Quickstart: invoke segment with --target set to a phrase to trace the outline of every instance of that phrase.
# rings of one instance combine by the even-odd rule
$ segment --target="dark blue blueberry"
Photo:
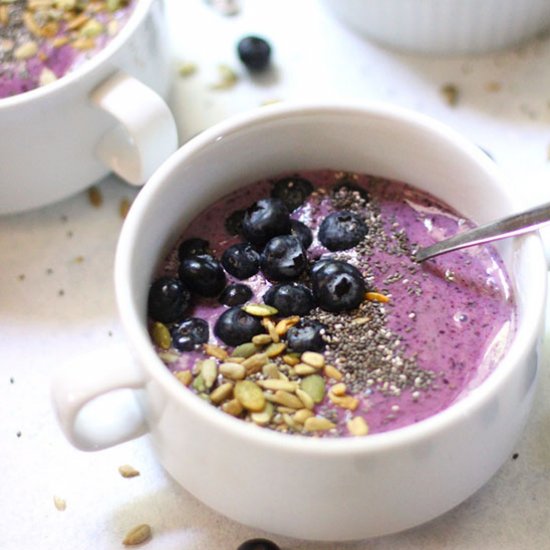
[[[363,301],[366,290],[364,279],[359,271],[353,266],[346,262],[334,260],[320,260],[321,266],[314,266],[311,271],[311,277],[313,293],[318,306],[327,311],[336,312],[350,310],[356,308]]]
[[[343,180],[331,187],[331,192],[333,196],[343,195],[344,194],[351,195],[352,193],[364,203],[369,201],[369,196],[367,190],[359,185],[351,181],[347,180]]]
[[[271,53],[271,46],[264,38],[257,36],[246,36],[239,41],[237,45],[237,52],[240,59],[249,70],[254,71],[261,71],[267,68],[270,63]]]
[[[267,539],[263,538],[253,538],[255,539],[250,539],[244,542],[239,546],[237,550],[280,550],[280,547],[275,543]]]
[[[302,319],[298,324],[293,326],[288,330],[286,335],[288,347],[291,351],[301,353],[305,351],[315,351],[319,352],[324,350],[325,344],[322,336],[325,326],[321,323],[317,321],[309,319]]]
[[[263,246],[270,239],[279,235],[289,234],[291,227],[289,210],[281,199],[271,198],[267,198],[259,200],[246,210],[243,218],[242,227],[242,232],[245,238],[253,244]]]
[[[180,351],[191,351],[201,344],[208,342],[209,336],[209,330],[208,323],[203,319],[192,317],[186,319],[174,326],[171,331],[172,341],[173,347]]]
[[[290,212],[294,210],[303,204],[305,200],[312,192],[314,188],[310,181],[298,176],[292,176],[283,178],[275,182],[270,196],[283,200]]]
[[[149,289],[148,300],[148,314],[153,320],[165,323],[169,323],[178,321],[184,318],[186,311],[190,304],[191,294],[185,284],[177,278],[171,277],[161,277],[153,282]]]
[[[230,346],[236,346],[249,341],[256,335],[265,332],[259,317],[252,316],[244,311],[239,307],[232,307],[220,315],[214,327],[214,334],[226,344]]]
[[[302,244],[304,250],[309,248],[313,241],[313,235],[310,229],[303,223],[297,220],[291,219],[291,232],[290,234],[298,238]]]
[[[207,254],[207,255],[211,254],[209,247],[209,243],[207,240],[200,238],[189,238],[184,241],[179,245],[178,250],[178,257],[180,261],[188,257]]]
[[[300,283],[293,282],[274,285],[263,295],[263,301],[267,304],[275,307],[281,316],[298,315],[303,316],[308,314],[314,306],[314,298],[312,292],[308,287]]]
[[[230,235],[238,235],[242,233],[242,224],[245,212],[245,209],[239,209],[230,214],[226,219],[224,223],[225,228]]]
[[[179,272],[180,279],[188,286],[190,290],[202,296],[209,297],[217,296],[223,289],[226,283],[226,277],[223,269],[221,265],[216,259],[209,255],[200,255],[186,258],[180,263]]]
[[[260,263],[263,274],[270,280],[281,281],[285,281],[297,278],[300,274],[304,272],[307,266],[307,260],[306,255],[299,239],[290,235],[282,235],[273,238],[267,243],[261,255]]]
[[[230,306],[234,306],[241,305],[245,303],[251,299],[253,295],[252,289],[248,286],[244,284],[231,284],[226,287],[219,297],[219,302],[225,305]]]
[[[341,210],[330,214],[324,219],[319,228],[318,237],[320,242],[328,249],[332,251],[345,250],[351,248],[359,243],[364,238],[367,233],[367,227],[363,219],[356,213],[351,211]]]
[[[238,279],[246,279],[256,274],[259,270],[260,256],[250,243],[238,243],[227,248],[222,255],[221,262],[226,271]]]

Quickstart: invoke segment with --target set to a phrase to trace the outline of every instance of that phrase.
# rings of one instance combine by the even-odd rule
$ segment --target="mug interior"
[[[521,208],[519,195],[504,180],[496,165],[474,145],[432,119],[383,105],[359,106],[290,106],[278,105],[232,119],[206,131],[187,144],[163,164],[137,198],[125,223],[117,252],[115,275],[120,314],[136,352],[152,377],[164,384],[176,399],[202,406],[191,392],[183,392],[154,351],[146,327],[146,298],[153,273],[189,222],[208,205],[243,185],[284,172],[306,169],[329,169],[359,172],[406,182],[441,199],[461,213],[481,224]],[[502,361],[484,382],[446,410],[416,424],[364,438],[305,440],[306,445],[339,446],[385,445],[416,434],[441,429],[494,394],[506,378],[535,346],[543,313],[546,284],[546,265],[538,236],[531,235],[500,243],[499,248],[512,279],[517,302],[518,326],[513,342]],[[203,412],[242,434],[250,427],[206,405]],[[253,437],[292,439],[297,446],[304,438],[254,430]]]
[[[129,17],[125,24],[109,42],[106,46],[96,53],[89,59],[85,60],[82,64],[73,70],[71,70],[55,81],[43,86],[12,96],[4,98],[0,98],[0,109],[13,107],[31,101],[35,101],[41,98],[55,93],[59,90],[69,86],[89,74],[95,72],[97,68],[110,60],[130,38],[147,14],[150,8],[151,4],[158,0],[136,0],[135,4]]]

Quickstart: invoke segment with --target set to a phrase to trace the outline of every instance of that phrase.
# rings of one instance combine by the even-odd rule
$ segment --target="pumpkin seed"
[[[266,304],[260,304],[250,303],[243,306],[242,305],[242,309],[247,313],[254,316],[263,317],[275,315],[279,312],[275,307],[270,306]]]
[[[251,342],[247,342],[249,343],[244,343],[234,348],[233,352],[231,354],[232,357],[240,357],[247,358],[253,355],[258,352],[260,348]]]
[[[205,392],[206,390],[206,385],[203,378],[202,374],[198,374],[194,379],[192,383],[192,387],[198,392]]]
[[[260,387],[255,382],[244,380],[236,383],[234,390],[234,397],[240,402],[242,406],[251,411],[258,412],[264,409],[266,399]]]
[[[214,391],[209,394],[210,399],[214,404],[218,404],[230,397],[233,391],[233,384],[229,382],[219,385]]]
[[[302,379],[300,386],[303,391],[304,391],[313,399],[314,403],[320,403],[323,399],[325,395],[325,382],[322,376],[316,374],[312,374]]]
[[[158,322],[154,322],[152,329],[152,334],[153,342],[159,347],[165,350],[170,348],[171,344],[171,337],[169,329],[162,323]]]
[[[173,363],[179,360],[179,355],[175,353],[167,352],[159,352],[158,354],[160,359],[164,362],[170,364],[168,363]]]
[[[364,418],[360,416],[356,416],[347,422],[347,426],[348,430],[352,435],[357,436],[362,436],[368,434],[368,426]]]
[[[142,524],[133,528],[128,532],[123,540],[123,544],[126,546],[135,546],[143,543],[151,538],[152,532],[150,526],[146,524]]]
[[[273,415],[274,409],[272,404],[268,401],[266,401],[265,405],[262,411],[256,412],[251,413],[250,417],[254,423],[261,426],[265,426],[269,424]]]
[[[200,370],[206,389],[210,389],[213,385],[216,380],[217,376],[217,365],[214,359],[206,359],[201,361]]]
[[[324,431],[329,430],[335,427],[336,425],[324,417],[314,416],[313,417],[307,418],[304,423],[304,429],[307,431]]]
[[[266,355],[270,358],[272,358],[278,356],[285,350],[287,346],[286,344],[281,342],[276,342],[278,343],[273,343],[268,346],[265,351]]]
[[[224,376],[233,380],[241,380],[245,378],[246,374],[246,369],[243,364],[230,362],[226,362],[221,364],[219,368],[220,373]]]

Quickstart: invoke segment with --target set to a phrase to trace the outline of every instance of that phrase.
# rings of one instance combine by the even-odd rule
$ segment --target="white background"
[[[52,372],[62,364],[77,361],[80,354],[122,338],[114,301],[112,274],[114,252],[122,221],[118,211],[121,198],[133,199],[136,192],[111,176],[98,185],[105,201],[99,208],[91,205],[85,192],[55,205],[32,212],[0,218],[0,550],[51,549],[119,549],[125,532],[137,523],[149,523],[155,532],[147,550],[234,550],[245,539],[262,534],[215,514],[175,484],[156,462],[147,437],[98,453],[83,453],[72,448],[61,435],[50,404],[49,389]],[[430,58],[397,54],[378,47],[344,27],[313,0],[251,0],[240,2],[240,14],[225,18],[203,0],[166,0],[176,62],[170,103],[176,115],[182,141],[223,118],[273,100],[341,98],[385,100],[432,115],[454,127],[489,152],[507,173],[511,184],[524,188],[526,202],[535,203],[550,197],[549,133],[550,111],[550,37],[540,37],[519,48],[489,55],[452,58]],[[550,549],[550,377],[545,343],[539,389],[531,420],[513,456],[484,488],[449,514],[408,532],[376,540],[345,544],[316,544],[271,537],[287,550],[341,549]],[[267,74],[252,79],[240,65],[234,50],[238,39],[249,32],[266,36],[274,47],[273,69]],[[235,87],[213,91],[221,62],[234,68],[240,78]],[[451,107],[441,96],[441,86],[452,82],[459,91],[458,103]],[[199,70],[187,79],[177,75],[177,62],[194,61]],[[138,478],[122,479],[117,468],[127,462],[142,472]],[[53,506],[54,494],[66,500],[67,508],[62,513]]]

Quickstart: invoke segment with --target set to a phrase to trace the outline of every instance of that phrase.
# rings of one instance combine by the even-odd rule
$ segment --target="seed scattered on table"
[[[135,546],[144,543],[152,538],[152,532],[151,527],[147,524],[141,524],[131,529],[125,536],[122,542],[126,546]]]
[[[124,464],[119,467],[118,470],[121,476],[125,478],[132,478],[140,475],[140,472],[132,466],[128,464]]]

